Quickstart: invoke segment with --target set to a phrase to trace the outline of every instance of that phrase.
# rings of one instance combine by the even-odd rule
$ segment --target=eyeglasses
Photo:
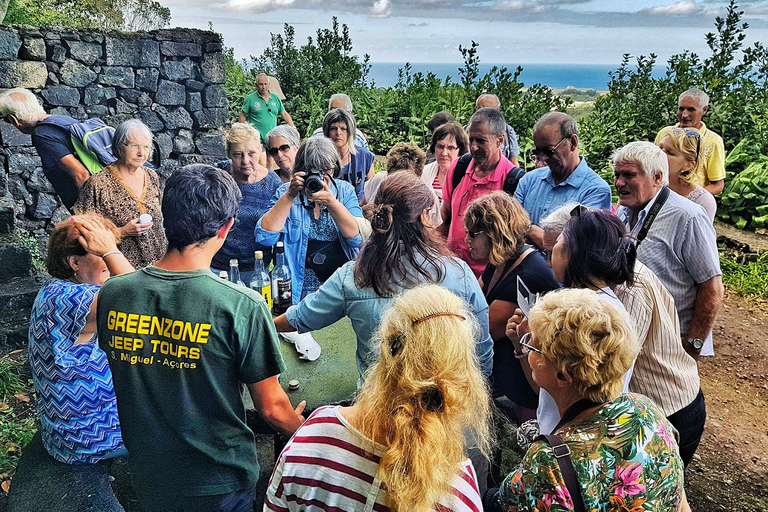
[[[152,148],[149,146],[137,144],[128,144],[124,143],[123,145],[135,151],[137,151],[140,149],[144,150],[145,152],[149,152]]]
[[[1,119],[7,123],[12,124],[13,122],[14,115],[12,114],[8,114]]]
[[[538,157],[542,156],[548,158],[553,156],[555,152],[564,141],[570,138],[567,136],[561,139],[553,148],[534,148],[531,152],[533,156]]]
[[[588,211],[587,207],[583,205],[577,205],[572,209],[570,213],[570,217],[576,217],[581,218],[582,213]]]
[[[436,151],[447,151],[451,152],[456,151],[459,149],[457,146],[446,145],[437,143],[435,146]]]
[[[468,231],[467,234],[470,239],[474,239],[481,234],[485,232],[483,231],[476,231],[474,232]]]
[[[542,356],[542,351],[539,349],[529,344],[532,338],[532,334],[530,332],[524,334],[521,338],[519,342],[521,346],[521,351],[524,355],[528,355],[530,352],[534,352]]]
[[[701,136],[699,132],[695,130],[677,127],[672,130],[674,132],[678,131],[682,131],[686,136],[690,136],[696,138],[697,142],[696,149],[696,156],[695,161],[698,161],[698,159],[700,152]]]
[[[268,149],[268,153],[273,157],[277,156],[279,152],[283,152],[284,153],[290,150],[291,146],[287,144],[284,144],[278,147],[271,147]]]

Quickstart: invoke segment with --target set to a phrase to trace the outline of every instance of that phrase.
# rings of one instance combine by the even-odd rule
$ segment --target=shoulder
[[[159,184],[159,178],[156,172],[152,169],[148,167],[143,167],[146,174],[149,178],[152,183],[160,185]]]
[[[356,197],[356,192],[353,186],[348,182],[339,178],[334,179],[337,188],[339,192],[340,196],[344,196],[353,195]],[[287,183],[283,186],[288,185]]]
[[[356,157],[363,160],[367,162],[373,162],[375,156],[372,152],[365,148],[356,144],[355,147],[357,152]]]
[[[665,212],[668,216],[669,215],[690,220],[701,218],[705,219],[709,222],[706,212],[698,205],[689,199],[678,194],[671,190],[669,196],[661,210]]]

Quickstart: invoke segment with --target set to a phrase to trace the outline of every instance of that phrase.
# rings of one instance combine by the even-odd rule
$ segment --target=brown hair
[[[459,156],[466,154],[469,150],[469,142],[468,137],[462,126],[455,122],[448,122],[436,128],[432,135],[431,143],[429,149],[430,153],[434,153],[436,144],[448,136],[453,136],[459,149]]]
[[[412,172],[417,176],[421,176],[426,160],[426,154],[417,146],[413,143],[409,142],[405,143],[401,142],[394,145],[387,154],[386,159],[386,169],[389,174],[402,170],[406,170]]]
[[[477,198],[470,203],[464,213],[463,222],[465,231],[470,232],[482,231],[490,238],[491,246],[489,260],[494,266],[498,266],[509,260],[520,251],[524,244],[526,232],[530,223],[530,219],[527,213],[518,201],[501,191],[497,191]]]
[[[71,218],[57,224],[49,237],[45,264],[48,272],[52,277],[64,280],[72,279],[74,272],[69,263],[69,256],[84,256],[88,253],[79,242],[80,233]],[[99,223],[104,227],[111,230],[115,236],[115,240],[119,243],[121,236],[119,231],[113,222],[95,213],[87,213],[77,216]]]
[[[435,203],[434,192],[415,175],[408,173],[395,173],[384,181],[378,191],[373,204],[370,208],[372,233],[361,250],[354,267],[355,284],[360,288],[372,287],[379,296],[394,292],[394,283],[412,286],[424,281],[419,276],[430,282],[441,282],[446,273],[441,257],[452,255],[441,238],[433,230],[422,223],[421,215],[423,211],[433,208]]]

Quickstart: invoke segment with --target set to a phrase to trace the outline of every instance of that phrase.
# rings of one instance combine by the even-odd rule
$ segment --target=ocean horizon
[[[527,86],[539,83],[555,89],[563,89],[570,86],[580,89],[594,89],[600,91],[607,90],[607,85],[610,79],[609,72],[617,70],[620,65],[590,64],[564,64],[530,63],[518,65],[524,67],[520,79]],[[369,77],[379,87],[392,87],[397,83],[398,75],[398,70],[406,64],[383,62],[372,62]],[[458,70],[462,63],[411,63],[412,73],[421,72],[425,75],[429,72],[434,73],[440,80],[450,75],[452,83],[460,82]],[[507,67],[513,74],[518,64],[508,63],[480,63],[480,76],[491,70],[492,66]],[[664,68],[656,66],[653,75],[660,78],[664,75]]]

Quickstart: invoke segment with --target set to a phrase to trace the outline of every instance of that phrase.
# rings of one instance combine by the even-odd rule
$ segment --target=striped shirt
[[[386,447],[369,439],[353,428],[339,412],[340,407],[326,406],[316,410],[296,432],[281,454],[269,483],[263,511],[330,511],[337,512],[363,510],[388,512],[386,486],[378,478],[379,461],[386,451]],[[482,510],[476,475],[471,462],[467,459],[461,465],[452,483],[452,491],[430,509],[435,512],[478,512]]]
[[[659,278],[674,299],[680,323],[680,333],[685,336],[692,317],[698,286],[712,278],[721,275],[721,271],[714,227],[703,208],[671,190],[669,196],[660,210],[645,238],[638,247],[637,259],[650,268]],[[638,220],[633,230],[633,235],[639,231],[645,217],[658,196],[658,192],[638,216]],[[618,208],[617,214],[631,230],[632,210],[623,206]],[[712,355],[711,332],[701,354]]]
[[[621,299],[629,314],[641,345],[641,349],[636,361],[633,375],[629,385],[630,391],[648,396],[669,416],[689,405],[696,397],[700,388],[700,381],[696,361],[684,350],[681,339],[678,317],[673,298],[655,274],[646,266],[638,261],[635,265],[634,284],[630,287],[623,285],[617,287],[616,294]]]

